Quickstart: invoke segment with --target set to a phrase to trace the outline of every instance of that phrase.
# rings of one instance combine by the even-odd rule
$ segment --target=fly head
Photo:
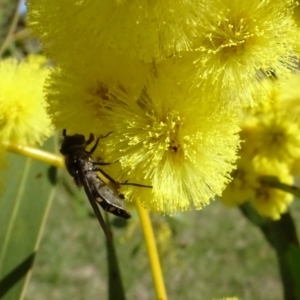
[[[63,135],[64,139],[62,143],[60,151],[62,155],[66,156],[71,155],[75,152],[82,150],[83,152],[87,151],[85,149],[87,145],[89,145],[94,139],[94,135],[91,133],[88,140],[86,140],[84,135],[78,134],[76,134],[68,136],[66,132],[66,129],[63,130]]]

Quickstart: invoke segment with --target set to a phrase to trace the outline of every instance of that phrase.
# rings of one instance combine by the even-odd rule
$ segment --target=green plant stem
[[[105,215],[105,219],[107,226],[108,229],[110,233],[111,239],[106,239],[107,256],[108,266],[108,276],[109,280],[108,285],[108,299],[111,300],[117,299],[120,300],[126,300],[126,297],[119,265],[118,258],[116,251],[112,232],[111,231],[111,225],[108,217],[108,213],[106,211]]]
[[[19,8],[21,1],[19,0],[0,0],[0,57],[1,57],[5,49],[12,34],[16,27],[19,17]]]
[[[153,277],[154,284],[156,292],[157,300],[167,300],[167,295],[166,291],[159,258],[157,249],[155,239],[151,222],[148,211],[142,207],[141,203],[137,199],[136,204],[145,240],[149,258]]]
[[[296,186],[291,185],[280,182],[277,177],[273,176],[261,176],[260,178],[260,182],[265,185],[269,186],[269,187],[277,189],[293,194],[295,197],[300,198],[300,188]]]
[[[283,283],[284,291],[284,299],[289,300],[299,299],[296,294],[296,290],[294,278],[294,274],[291,268],[290,263],[288,260],[288,254],[293,245],[299,247],[299,243],[294,223],[290,213],[286,213],[281,216],[280,220],[276,221],[269,221],[269,234],[273,242],[273,246],[276,252],[280,271],[281,279]]]
[[[23,146],[7,142],[5,143],[3,143],[3,144],[7,151],[18,154],[38,160],[49,164],[59,168],[65,168],[64,162],[62,157],[36,148],[27,146]]]
[[[279,266],[280,275],[282,280],[285,300],[300,300],[299,295],[297,295],[297,283],[299,280],[295,277],[295,273],[290,261],[290,253],[295,247],[299,248],[299,243],[295,226],[292,218],[289,212],[282,214],[280,220],[275,221],[259,216],[250,204],[243,204],[240,208],[245,216],[250,220],[250,222],[259,227],[267,240],[274,249],[276,253]]]

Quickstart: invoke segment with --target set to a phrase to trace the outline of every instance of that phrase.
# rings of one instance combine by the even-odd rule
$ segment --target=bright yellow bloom
[[[296,55],[295,50],[299,33],[292,16],[295,0],[253,0],[231,0],[194,1],[190,0],[142,1],[109,0],[97,1],[52,1],[28,0],[29,22],[35,33],[40,37],[47,52],[61,66],[80,64],[92,64],[95,60],[100,66],[118,56],[145,63],[160,63],[168,58],[185,66],[186,72],[178,72],[179,81],[188,81],[190,85],[203,86],[203,93],[208,89],[215,95],[214,100],[229,103],[230,108],[240,103],[245,106],[260,100],[259,96],[264,91],[258,80],[258,73],[264,72],[268,75],[275,73],[282,78],[286,77],[295,66]]]
[[[46,111],[46,104],[44,98],[43,87],[45,79],[48,74],[48,69],[45,65],[45,58],[40,56],[31,56],[26,60],[19,63],[16,59],[9,58],[0,62],[0,142],[11,142],[21,144],[26,144],[31,145],[40,144],[54,131]]]
[[[272,94],[270,104],[273,103],[272,106],[276,106],[276,109],[284,114],[289,121],[300,125],[300,73],[297,71],[292,78],[285,83],[280,85],[279,88],[275,89]]]
[[[226,187],[222,195],[221,199],[223,203],[230,207],[240,205],[254,198],[255,196],[255,192],[254,188],[257,184],[256,182],[257,178],[252,162],[247,156],[240,152],[240,157],[237,162],[237,168],[232,175],[233,179]]]
[[[280,182],[291,185],[293,182],[293,177],[290,175],[286,165],[278,165],[274,166],[267,163],[260,163],[256,166],[258,178],[258,184],[255,190],[255,195],[251,202],[253,206],[257,211],[260,215],[276,220],[280,219],[280,215],[286,212],[288,207],[293,200],[293,195],[284,191],[270,187],[259,180],[260,175],[276,176]]]
[[[257,158],[266,158],[271,161],[277,162],[282,162],[289,164],[295,159],[300,156],[300,132],[297,124],[292,123],[284,117],[271,113],[265,114],[263,118],[259,119],[256,130],[252,134],[246,142],[245,147],[248,147],[248,149],[257,153]]]
[[[255,156],[255,159],[266,159],[275,164],[278,163],[284,163],[289,165],[300,156],[300,129],[298,123],[300,110],[298,108],[298,99],[291,96],[289,99],[289,95],[284,92],[289,85],[291,91],[292,88],[290,84],[283,87],[285,88],[273,88],[267,92],[267,96],[262,104],[246,111],[244,119],[241,124],[242,130],[242,135],[245,140],[244,149],[250,155]],[[290,95],[296,94],[296,89],[294,92],[290,92]]]
[[[94,30],[97,40],[97,45],[104,45],[110,49],[116,49],[122,54],[126,53],[128,55],[146,62],[158,61],[162,59],[173,55],[181,51],[186,51],[191,49],[191,42],[190,37],[197,32],[195,29],[198,19],[195,1],[189,0],[171,0],[159,1],[137,0],[131,1],[125,0],[117,1],[112,10],[101,15],[102,25],[99,21],[99,11],[103,10],[103,0],[98,9],[93,11],[90,6],[85,8],[90,11],[92,21],[89,21],[89,27]],[[109,28],[109,30],[103,30],[103,26]]]
[[[72,48],[75,52],[79,52],[73,44],[77,42],[78,33],[84,32],[84,28],[82,24],[77,27],[78,22],[76,16],[82,7],[79,1],[61,1],[51,2],[44,0],[28,0],[26,2],[28,10],[28,23],[35,34],[40,38],[46,53],[50,55],[51,59],[59,61],[58,57],[67,57]],[[70,44],[69,36],[72,40]],[[68,49],[68,51],[64,50]]]
[[[146,65],[102,48],[99,56],[95,55],[98,49],[90,48],[90,52],[80,51],[81,59],[71,65],[65,65],[53,72],[47,86],[49,109],[57,128],[67,128],[69,133],[81,133],[87,135],[92,131],[97,137],[113,131],[110,136],[103,140],[96,156],[108,162],[117,160],[122,164],[114,164],[108,168],[108,173],[120,182],[127,181],[153,186],[153,189],[145,188],[123,188],[122,192],[129,198],[140,198],[142,203],[151,209],[167,213],[194,208],[199,209],[215,196],[220,194],[230,179],[229,175],[236,159],[236,150],[239,143],[237,120],[233,113],[230,115],[217,104],[209,90],[202,95],[197,89],[191,88],[186,82],[181,84],[176,72],[181,69],[163,65]]]
[[[106,128],[114,132],[104,141],[110,161],[119,160],[122,167],[119,177],[119,181],[137,182],[153,186],[154,189],[125,187],[123,192],[127,195],[131,194],[134,198],[138,197],[145,206],[155,210],[167,213],[194,208],[201,209],[203,205],[208,204],[210,199],[220,194],[230,180],[229,174],[233,170],[239,139],[236,133],[239,131],[236,118],[215,105],[207,93],[200,98],[196,97],[193,92],[184,89],[165,74],[159,71],[156,78],[149,79],[140,96],[134,99],[126,94],[123,89],[113,91],[106,107],[105,120]]]
[[[177,52],[190,49],[191,45],[190,37],[196,33],[195,27],[198,19],[197,4],[193,0],[137,1],[104,0],[98,1],[74,1],[70,0],[58,1],[53,0],[52,2],[36,0],[28,0],[29,16],[29,23],[35,32],[41,39],[51,57],[61,62],[68,58],[68,55],[75,56],[88,40],[92,40],[95,48],[100,49],[104,47],[117,52],[121,55],[125,55],[148,62],[170,56]],[[64,51],[68,47],[68,54]]]
[[[293,196],[286,192],[272,188],[267,185],[262,183],[261,176],[276,176],[280,182],[287,184],[293,184],[292,174],[299,174],[299,165],[300,153],[299,102],[299,75],[280,86],[270,87],[264,85],[266,89],[266,97],[261,104],[253,108],[245,110],[241,125],[242,129],[241,136],[243,142],[237,169],[233,174],[234,180],[228,185],[223,194],[222,201],[229,206],[241,204],[246,201],[250,201],[256,209],[261,215],[276,219],[280,218],[280,214],[284,213],[292,200]]]
[[[274,72],[281,78],[288,76],[291,69],[295,68],[295,49],[300,31],[295,24],[292,15],[296,2],[292,0],[213,0],[204,2],[201,6],[201,18],[199,22],[199,33],[195,37],[195,48],[199,50],[195,63],[198,67],[198,84],[209,85],[216,95],[227,98],[234,104],[239,103],[245,106],[259,101],[257,94],[264,91],[259,85],[257,73],[263,71],[269,76]]]
[[[247,201],[249,201],[257,211],[261,215],[275,220],[279,219],[281,214],[285,213],[289,205],[293,199],[293,195],[269,186],[261,180],[261,176],[275,176],[281,182],[287,184],[293,184],[293,178],[290,174],[286,164],[271,164],[267,159],[253,160],[251,161],[244,153],[240,153],[242,158],[238,162],[238,168],[233,174],[233,180],[226,188],[221,199],[226,205],[231,206],[239,205]]]
[[[124,187],[121,192],[129,197],[140,198],[144,205],[154,210],[170,213],[180,210],[186,210],[194,207],[199,209],[222,191],[230,179],[229,175],[236,159],[236,149],[239,143],[237,119],[216,105],[208,92],[199,98],[193,89],[188,90],[171,77],[169,70],[156,69],[157,77],[149,76],[146,81],[147,70],[143,67],[130,70],[131,64],[118,60],[119,71],[115,78],[110,75],[112,68],[98,69],[98,64],[82,65],[75,65],[71,72],[59,70],[53,73],[48,90],[48,99],[55,124],[60,128],[65,127],[73,133],[82,133],[86,135],[92,132],[97,136],[104,135],[113,130],[113,134],[101,141],[96,157],[100,157],[107,162],[119,160],[121,164],[116,163],[108,167],[107,172],[114,178],[121,182],[127,181],[153,186],[153,189],[132,187]],[[125,69],[129,71],[125,77]]]
[[[112,89],[124,89],[129,97],[136,99],[139,95],[143,87],[149,72],[149,66],[143,65],[139,62],[135,60],[131,60],[126,56],[118,56],[113,52],[103,48],[99,51],[93,47],[87,52],[82,49],[80,59],[74,59],[73,63],[63,68],[54,68],[51,72],[46,88],[47,100],[49,106],[48,110],[56,127],[60,129],[67,127],[69,134],[78,133],[87,135],[91,132],[101,135],[106,135],[109,131],[109,125],[104,124],[104,113]]]

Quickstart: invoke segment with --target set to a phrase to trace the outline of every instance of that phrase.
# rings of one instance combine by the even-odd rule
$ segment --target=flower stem
[[[289,185],[281,182],[279,180],[276,176],[261,176],[260,179],[261,183],[268,185],[270,187],[282,190],[283,191],[290,193],[295,196],[299,198],[300,198],[300,188],[296,186]]]
[[[156,294],[158,300],[167,300],[167,296],[163,277],[160,263],[156,245],[155,239],[151,222],[149,215],[146,209],[145,210],[137,199],[136,204],[137,208],[144,235],[145,240],[149,258],[151,267]]]
[[[7,151],[19,154],[47,163],[56,167],[63,168],[64,168],[64,165],[63,158],[59,156],[39,149],[31,147],[18,145],[11,143],[7,142],[3,143],[3,144]]]

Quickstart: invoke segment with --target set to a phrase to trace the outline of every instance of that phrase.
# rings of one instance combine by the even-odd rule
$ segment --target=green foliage
[[[117,254],[115,249],[113,240],[111,241],[107,239],[106,240],[106,249],[107,253],[108,269],[108,274],[109,282],[108,280],[109,292],[109,300],[113,300],[116,299],[120,300],[124,300],[126,299],[121,276],[119,267]],[[106,217],[106,223],[109,227],[109,220],[106,212],[107,219]]]
[[[273,248],[277,256],[284,294],[284,299],[288,300],[291,299],[299,299],[299,294],[297,297],[298,289],[298,278],[296,281],[295,271],[297,270],[293,263],[299,258],[297,248],[299,252],[299,243],[297,235],[296,226],[292,217],[289,212],[282,214],[280,219],[275,221],[270,219],[259,216],[249,203],[241,205],[241,209],[243,213],[248,219],[253,224],[260,228],[266,239]]]
[[[172,218],[151,214],[160,254],[169,299],[175,300],[190,299],[217,299],[227,296],[235,295],[242,299],[282,300],[281,286],[278,274],[275,254],[254,226],[250,226],[236,209],[228,210],[220,202],[214,201],[202,211],[185,212]],[[104,235],[96,219],[91,217],[92,211],[83,191],[78,192],[73,183],[73,193],[70,197],[61,189],[57,195],[52,207],[40,251],[37,256],[32,278],[26,296],[26,300],[38,300],[50,294],[49,300],[109,299],[108,292],[107,258]],[[149,264],[140,225],[134,210],[130,210],[133,214],[132,220],[124,221],[127,225],[122,227],[115,221],[121,221],[111,216],[115,241],[115,246],[127,299],[154,300],[155,296]],[[160,241],[160,227],[166,223],[170,225],[172,232],[170,240]],[[266,286],[262,289],[261,282],[267,282]]]
[[[17,18],[17,12],[19,5],[20,1],[18,0],[0,0],[0,58],[4,50],[7,40],[15,27]]]
[[[0,233],[0,298],[4,300],[12,300],[21,299],[25,292],[26,286],[28,283],[33,262],[38,249],[47,216],[55,191],[56,169],[41,162],[13,154],[8,154],[9,165],[6,170],[1,172],[3,182],[0,204],[0,218],[1,222]],[[50,151],[54,151],[54,140],[50,139],[46,144],[44,148]]]
[[[293,282],[295,286],[295,290],[298,300],[300,297],[300,248],[293,245],[291,246],[290,246],[287,254],[287,258],[289,266],[289,267],[291,270],[293,277]]]
[[[116,222],[121,220],[114,218],[112,224],[115,248],[105,243],[105,237],[92,213],[85,195],[83,191],[79,192],[67,172],[63,172],[63,176],[59,178],[58,192],[43,239],[43,244],[33,271],[33,279],[30,283],[26,292],[26,299],[40,299],[51,293],[50,299],[93,299],[99,297],[103,299],[123,299],[125,292],[129,299],[153,299],[154,294],[146,252],[136,216],[122,226]],[[205,300],[226,295],[235,295],[242,299],[281,299],[280,283],[276,275],[276,264],[273,252],[259,235],[259,231],[247,224],[235,210],[229,211],[218,203],[213,203],[202,211],[182,214],[174,218],[166,218],[153,215],[154,226],[156,230],[168,293],[171,299],[196,298],[200,293]],[[13,206],[9,200],[11,196],[18,193],[15,181],[18,176],[24,176],[23,166],[27,163],[18,155],[10,155],[12,162],[5,183],[9,180],[11,188],[10,195],[6,191],[0,204],[1,224],[8,218],[8,206]],[[22,258],[23,264],[15,264],[19,276],[26,273],[30,267],[36,252],[29,251]],[[169,225],[173,234],[167,245],[159,243],[159,229],[166,221]],[[20,286],[19,290],[27,288],[24,284],[29,277],[28,274],[8,291],[3,299],[20,299],[16,294],[10,294]],[[26,189],[40,189],[32,182],[43,180],[50,184],[48,176],[27,176]],[[257,215],[248,208],[248,217],[259,227],[267,226],[268,220]],[[43,202],[43,194],[48,192],[39,190],[29,201],[26,208],[36,207],[36,202]],[[268,285],[262,290],[260,281],[267,281]],[[7,230],[1,227],[0,242],[2,246],[2,233]],[[46,175],[48,167],[39,162],[43,169]],[[22,246],[24,240],[18,239],[18,249]],[[8,257],[15,257],[10,249]],[[3,212],[3,202],[5,202],[6,212]],[[295,270],[296,257],[293,264]],[[31,232],[26,238],[30,238]]]

